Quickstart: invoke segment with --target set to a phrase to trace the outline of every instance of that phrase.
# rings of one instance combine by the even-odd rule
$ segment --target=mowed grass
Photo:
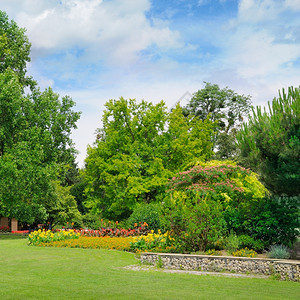
[[[188,274],[178,274],[164,273],[160,271],[137,271],[121,269],[122,267],[138,263],[133,254],[114,250],[71,249],[67,248],[48,248],[27,246],[27,240],[21,239],[0,239],[1,274],[0,279],[0,299],[88,299],[299,299],[300,293],[300,284],[295,282],[279,281],[269,279],[243,278],[232,278],[213,276],[200,276]]]

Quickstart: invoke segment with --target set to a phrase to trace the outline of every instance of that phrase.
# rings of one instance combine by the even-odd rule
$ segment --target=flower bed
[[[162,234],[160,230],[159,229],[157,234],[152,230],[150,233],[144,236],[135,237],[133,238],[133,242],[131,244],[131,251],[136,252],[141,252],[145,251],[152,252],[174,252],[177,250],[176,249],[173,243],[175,242],[174,238],[172,238],[168,232]]]
[[[8,226],[2,225],[4,226],[0,226],[0,233],[6,233],[10,231],[10,230],[9,226]]]
[[[113,249],[117,250],[130,251],[131,242],[133,242],[133,237],[87,237],[81,236],[77,239],[62,240],[58,241],[44,242],[39,243],[38,246],[50,246],[64,248],[75,248],[96,249]]]
[[[74,232],[74,230],[62,231],[53,232],[49,230],[43,230],[39,229],[39,230],[33,232],[29,234],[28,239],[28,244],[30,245],[34,245],[45,244],[57,241],[67,240],[72,239],[78,239],[80,235],[79,233]]]
[[[83,229],[77,230],[73,230],[77,233],[80,233],[81,236],[96,237],[103,237],[107,236],[114,237],[122,237],[137,236],[144,235],[150,232],[148,229],[148,225],[145,221],[143,224],[139,224],[139,226],[135,222],[135,228],[131,229],[113,228],[107,227],[109,228],[100,228],[99,230]]]
[[[29,230],[20,230],[16,231],[11,231],[11,233],[16,234],[24,234],[24,235],[29,233]]]

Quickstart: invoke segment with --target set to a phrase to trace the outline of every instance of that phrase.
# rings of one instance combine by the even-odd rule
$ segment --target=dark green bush
[[[89,213],[85,215],[84,214],[82,220],[83,218],[84,227],[92,229],[98,229],[102,227],[101,217],[99,215],[95,215],[91,213]]]
[[[276,244],[283,244],[290,246],[296,239],[299,234],[300,223],[299,222],[299,218],[300,196],[296,197],[278,196],[271,196],[256,201],[256,204],[247,210],[232,208],[226,209],[225,216],[228,228],[234,230],[239,235],[249,235],[255,240],[259,240],[263,242],[265,246]]]
[[[255,250],[257,252],[262,252],[264,249],[265,245],[263,241],[256,239],[248,235],[241,235],[238,237],[240,242],[240,248],[238,249],[246,248]]]
[[[226,225],[223,216],[223,209],[222,204],[218,201],[211,200],[208,196],[205,198],[200,196],[196,193],[189,193],[188,195],[180,191],[176,191],[173,195],[172,199],[165,199],[165,202],[163,206],[163,211],[165,228],[175,234],[178,243],[182,252],[188,252],[205,251],[214,243],[223,236],[226,229]]]
[[[159,204],[141,204],[136,207],[131,215],[128,220],[128,226],[133,228],[135,223],[137,224],[146,222],[148,225],[148,229],[156,231],[161,228],[160,215],[160,209],[158,205]]]
[[[241,246],[241,243],[239,238],[232,230],[229,235],[225,240],[225,249],[230,253],[231,253],[238,250],[238,249],[243,248],[239,246]]]

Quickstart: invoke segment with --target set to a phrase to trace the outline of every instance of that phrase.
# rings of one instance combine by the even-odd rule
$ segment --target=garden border
[[[221,256],[198,255],[188,254],[158,253],[153,253],[145,252],[141,254],[141,263],[149,263],[153,265],[158,264],[165,268],[184,270],[190,270],[207,271],[220,272],[224,271],[236,273],[242,273],[246,274],[250,273],[268,275],[274,275],[282,280],[288,280],[300,282],[300,261],[294,261],[274,259],[254,258],[243,257]]]

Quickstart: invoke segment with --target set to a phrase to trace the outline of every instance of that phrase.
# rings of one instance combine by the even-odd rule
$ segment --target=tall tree
[[[300,194],[300,97],[300,88],[289,87],[287,92],[283,89],[278,98],[274,98],[272,103],[268,103],[269,110],[262,111],[261,107],[257,107],[253,110],[248,122],[244,124],[242,129],[238,137],[239,146],[241,150],[241,160],[243,164],[257,171],[261,176],[261,178],[271,192],[278,194],[286,194],[291,196]]]
[[[179,106],[169,114],[163,101],[155,105],[144,101],[137,103],[134,99],[126,100],[121,98],[117,100],[111,100],[107,102],[103,117],[103,127],[98,131],[97,140],[94,147],[89,147],[86,162],[85,176],[87,184],[86,192],[88,206],[105,217],[117,219],[128,217],[138,202],[150,203],[162,198],[168,178],[184,164],[195,158],[204,159],[209,158],[211,153],[211,136],[214,125],[209,121],[194,121],[192,130],[188,119],[185,119]]]
[[[63,181],[63,176],[68,168],[74,161],[75,148],[70,137],[71,130],[76,127],[76,123],[80,116],[80,113],[73,111],[74,102],[67,96],[61,98],[49,88],[42,93],[31,78],[26,77],[26,64],[29,60],[30,44],[25,34],[25,30],[19,28],[14,21],[9,21],[7,15],[0,11],[0,135],[0,212],[10,217],[17,217],[24,222],[32,222],[35,217],[29,214],[40,212],[40,216],[48,216],[42,211],[46,206],[46,202],[50,195],[56,192],[50,182],[58,177]],[[29,85],[31,89],[26,89],[29,94],[25,94],[25,88]],[[38,209],[30,209],[34,206]],[[27,211],[26,215],[21,211]]]
[[[18,27],[15,21],[12,20],[10,21],[6,13],[0,10],[0,73],[4,72],[8,68],[12,69],[17,75],[21,83],[26,85],[31,82],[31,78],[26,77],[26,65],[30,60],[30,51],[31,45],[25,33],[25,29]]]
[[[183,109],[184,115],[186,116],[190,115],[199,118],[203,121],[209,117],[213,122],[217,122],[218,126],[216,132],[214,148],[216,152],[216,157],[219,159],[233,158],[236,154],[235,138],[237,130],[242,122],[244,117],[249,113],[251,104],[250,96],[240,95],[227,87],[221,90],[217,84],[213,84],[205,82],[205,87],[193,94],[193,96],[188,104]]]

